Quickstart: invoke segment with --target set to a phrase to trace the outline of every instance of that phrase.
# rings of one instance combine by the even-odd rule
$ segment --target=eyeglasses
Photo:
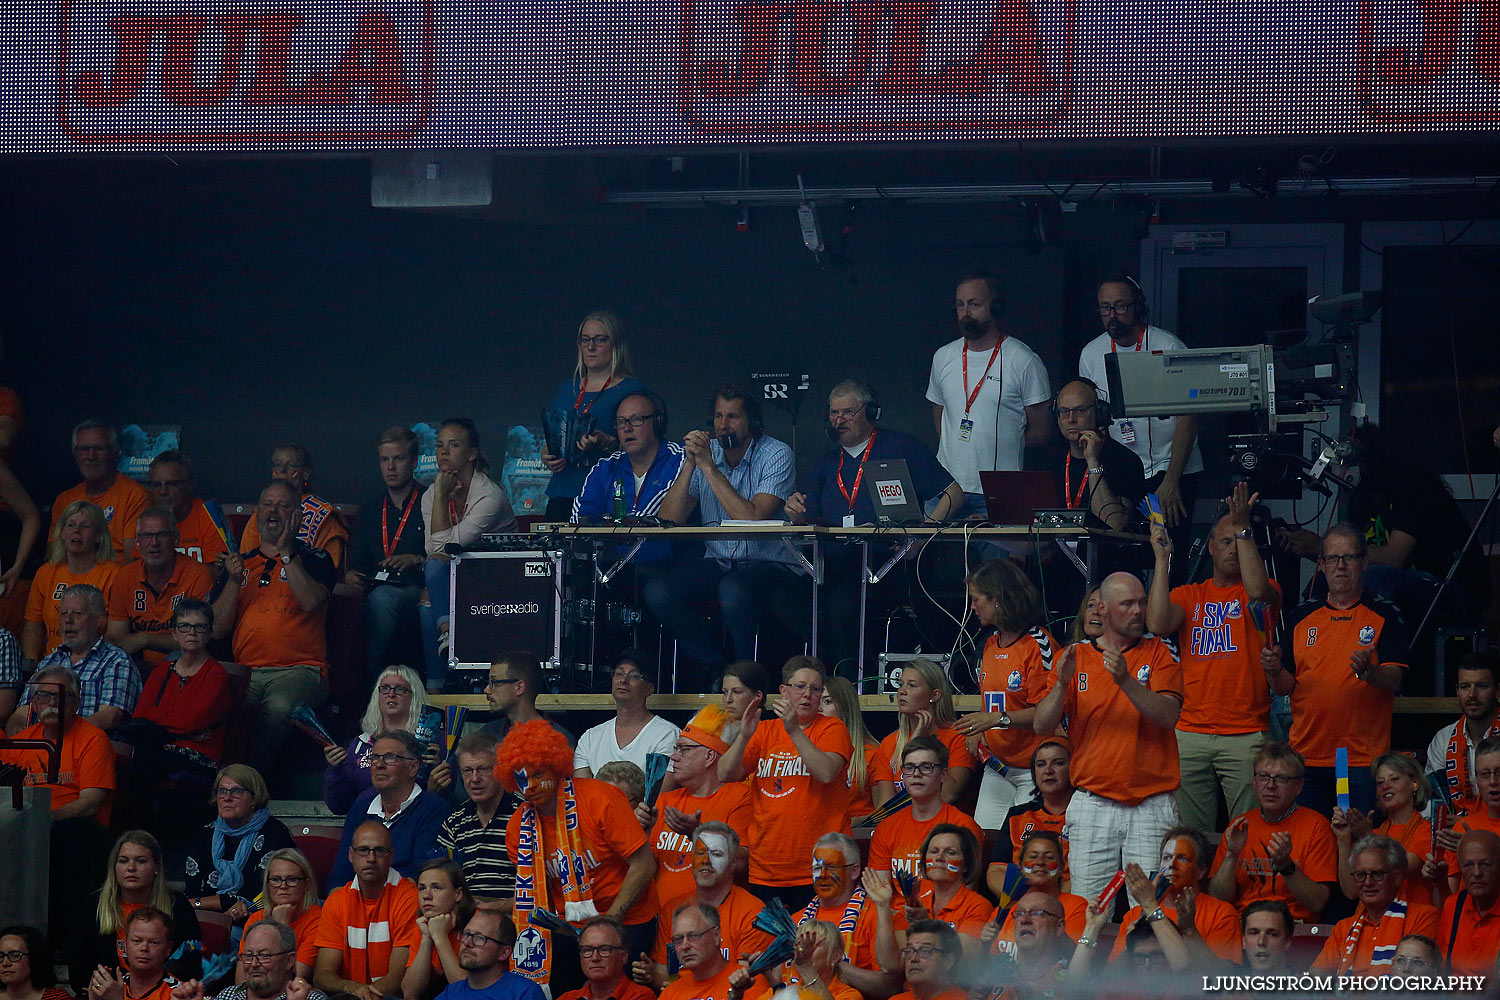
[[[460,768],[460,776],[466,780],[472,777],[493,773],[493,767],[472,766]]]
[[[812,869],[815,874],[823,870],[841,869],[858,866],[859,862],[839,864],[831,864],[814,859]]]
[[[1407,957],[1397,955],[1392,960],[1392,964],[1393,968],[1407,968],[1411,969],[1430,968],[1434,964],[1424,959]]]
[[[609,345],[612,339],[610,335],[598,335],[594,336],[580,335],[578,338],[578,343],[581,348],[598,347]]]
[[[505,685],[519,683],[521,679],[515,678],[495,678],[491,677],[486,682],[486,688],[493,688]]]
[[[1355,870],[1350,873],[1356,882],[1363,882],[1372,880],[1377,881],[1382,880],[1391,874],[1391,870]]]
[[[258,580],[258,586],[263,588],[270,585],[272,577],[272,572],[277,560],[267,558],[263,571]]]
[[[1020,917],[1024,916],[1034,918],[1039,918],[1044,916],[1056,919],[1064,919],[1064,914],[1040,908],[1034,909],[1018,909],[1014,911],[1015,916]]]
[[[1123,314],[1135,308],[1139,304],[1133,300],[1131,301],[1121,301],[1112,303],[1098,302],[1098,310],[1101,315],[1107,316],[1113,314]]]
[[[1082,417],[1094,412],[1097,408],[1097,404],[1088,406],[1074,407],[1063,407],[1059,406],[1056,411],[1057,416],[1061,419],[1065,418]]]
[[[589,958],[597,956],[608,959],[618,952],[626,951],[625,947],[610,945],[599,945],[597,946],[579,946],[578,950],[580,957]]]
[[[646,680],[646,676],[637,670],[616,670],[611,675],[613,680],[625,680],[633,683]]]
[[[482,946],[488,944],[493,944],[500,945],[504,943],[499,939],[476,932],[465,931],[460,934],[460,939],[463,944],[474,946]]]
[[[208,634],[211,630],[211,626],[206,623],[181,622],[176,623],[172,626],[174,631],[184,634]]]
[[[786,685],[795,691],[800,694],[810,692],[821,696],[824,690],[823,684],[801,683],[792,683]]]
[[[1254,778],[1257,783],[1273,787],[1291,784],[1302,779],[1302,775],[1277,775],[1261,772],[1254,772]]]
[[[860,412],[866,409],[866,404],[862,404],[858,407],[850,409],[829,409],[828,416],[830,421],[842,419],[851,420],[857,416]]]
[[[15,951],[8,951],[0,952],[0,961],[12,963],[18,963],[29,955],[29,951],[23,951],[17,950]]]
[[[1335,554],[1333,555],[1320,555],[1318,560],[1320,564],[1342,567],[1358,562],[1365,557],[1359,554]]]
[[[617,417],[614,423],[615,429],[638,428],[655,419],[656,413],[651,414],[630,416],[631,417]]]
[[[290,951],[278,951],[274,952],[256,953],[258,952],[241,952],[239,958],[242,963],[248,966],[268,963],[273,959],[282,955],[290,954]]]
[[[903,763],[900,770],[903,776],[928,776],[934,774],[940,769],[941,765],[936,762],[920,762],[918,763]]]
[[[275,888],[294,887],[304,882],[308,881],[308,876],[269,876],[267,879],[268,886]]]
[[[1144,967],[1153,965],[1160,966],[1168,964],[1168,960],[1165,954],[1161,952],[1149,952],[1145,953],[1137,952],[1131,954],[1130,958],[1135,965]]]
[[[138,542],[143,541],[164,541],[176,538],[179,533],[175,530],[166,530],[168,531],[148,532],[138,531],[135,537]]]
[[[243,787],[220,787],[215,790],[215,797],[219,799],[235,799],[252,796],[252,791]]]
[[[350,849],[357,856],[362,858],[377,857],[389,857],[392,853],[392,848],[383,846],[357,846]]]
[[[415,761],[417,758],[392,752],[385,753],[371,753],[367,758],[372,765],[377,763],[389,766],[394,766],[397,762],[404,761]]]
[[[695,742],[690,741],[678,743],[674,748],[676,755],[684,755],[695,749],[707,749],[706,745]]]
[[[936,955],[945,954],[945,950],[939,947],[928,945],[922,945],[920,946],[908,946],[903,948],[900,953],[903,958],[919,957],[925,960],[931,958]]]
[[[404,696],[412,694],[411,687],[404,685],[392,685],[382,684],[377,687],[378,694],[387,695],[395,694]]]
[[[187,481],[186,479],[177,479],[173,480],[148,480],[146,485],[153,490],[159,490],[175,488],[179,488],[185,485]]]
[[[690,932],[682,934],[675,934],[671,936],[670,943],[675,947],[679,947],[683,944],[689,942],[696,942],[708,934],[717,932],[720,928],[711,927],[697,932]]]

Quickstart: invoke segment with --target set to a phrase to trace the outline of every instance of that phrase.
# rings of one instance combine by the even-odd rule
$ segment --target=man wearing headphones
[[[571,523],[596,523],[602,518],[617,514],[615,502],[619,497],[625,515],[632,517],[655,517],[670,486],[680,477],[684,462],[684,448],[674,442],[663,440],[667,425],[667,413],[664,401],[654,392],[643,390],[626,395],[617,405],[612,432],[619,441],[620,449],[591,468],[572,507]],[[635,563],[662,561],[670,555],[670,545],[664,542],[648,542],[636,554]]]
[[[802,570],[779,539],[728,539],[705,542],[705,557],[670,573],[651,578],[642,590],[649,609],[677,640],[687,661],[712,669],[726,662],[718,633],[703,617],[699,605],[705,595],[717,595],[736,659],[756,659],[756,632],[772,602],[787,610],[806,590],[795,584]],[[658,513],[665,519],[683,524],[699,507],[705,526],[731,519],[761,521],[779,517],[795,485],[795,462],[790,446],[764,434],[759,399],[740,383],[717,386],[711,398],[713,438],[704,430],[694,430],[685,435],[683,469],[662,500]]]
[[[1004,286],[996,276],[980,271],[963,276],[957,288],[955,306],[960,338],[939,348],[934,355],[926,398],[931,402],[939,439],[938,460],[952,473],[966,495],[964,508],[950,513],[950,519],[986,512],[979,472],[1021,470],[1024,448],[1044,444],[1050,436],[1048,413],[1050,396],[1048,376],[1041,360],[1028,346],[1000,329],[1005,306]]]
[[[1196,418],[1191,416],[1120,418],[1110,428],[1111,437],[1134,452],[1144,466],[1147,492],[1155,492],[1160,498],[1173,545],[1178,552],[1186,553],[1189,549],[1192,508],[1197,492],[1197,479],[1204,466],[1197,442]],[[1143,351],[1180,350],[1186,345],[1172,333],[1147,324],[1148,311],[1140,285],[1130,276],[1121,274],[1108,277],[1098,286],[1097,303],[1104,332],[1088,343],[1079,356],[1079,374],[1100,387],[1101,398],[1108,400],[1104,358],[1107,354],[1122,351]],[[1174,574],[1187,571],[1187,559],[1174,566]]]
[[[962,489],[926,444],[909,434],[889,428],[876,428],[881,409],[873,389],[862,380],[850,379],[837,384],[830,393],[827,432],[836,447],[818,459],[807,482],[807,491],[794,493],[787,499],[786,512],[793,523],[835,526],[869,525],[875,522],[874,508],[864,487],[865,466],[871,461],[906,460],[918,496],[929,508],[933,520],[944,521],[964,504]],[[824,547],[825,581],[822,591],[826,646],[819,648],[825,662],[835,666],[857,653],[859,606],[859,545],[831,542]],[[871,596],[878,593],[882,585],[871,585]]]
[[[1145,478],[1141,459],[1128,448],[1107,435],[1112,419],[1097,387],[1090,379],[1079,377],[1062,385],[1052,405],[1058,429],[1067,442],[1061,472],[1064,485],[1064,502],[1069,509],[1086,508],[1085,524],[1090,527],[1126,530],[1137,521],[1136,505],[1145,492]]]

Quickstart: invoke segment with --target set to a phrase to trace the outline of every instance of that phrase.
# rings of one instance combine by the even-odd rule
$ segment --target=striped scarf
[[[1344,975],[1353,971],[1359,940],[1368,922],[1365,910],[1362,906],[1346,936],[1344,951],[1336,970],[1337,975]],[[1399,941],[1402,935],[1396,934],[1390,944],[1374,946],[1368,971],[1388,970],[1394,958],[1397,946],[1395,941]],[[1390,903],[1381,919],[1381,926],[1387,926],[1386,921],[1399,922],[1403,929],[1408,910],[1408,902],[1398,897]]]
[[[854,951],[854,935],[866,898],[863,888],[856,888],[849,900],[838,922],[838,929],[845,948],[845,961],[851,961]],[[819,899],[815,896],[807,905],[798,921],[799,926],[805,922],[816,919],[820,904]]]

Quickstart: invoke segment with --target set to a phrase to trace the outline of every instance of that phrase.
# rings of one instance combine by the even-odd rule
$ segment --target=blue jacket
[[[423,862],[445,855],[437,840],[442,823],[452,809],[442,796],[422,790],[417,797],[389,826],[393,852],[392,867],[408,878],[415,879]],[[369,814],[369,806],[379,793],[377,789],[369,788],[357,796],[346,817],[342,832],[339,852],[328,878],[325,893],[335,887],[348,884],[355,876],[348,856],[355,830],[366,821],[379,818]]]
[[[586,518],[601,518],[611,514],[615,484],[620,483],[626,497],[631,499],[628,509],[632,516],[649,517],[657,514],[666,493],[681,472],[685,451],[677,442],[661,442],[654,460],[637,495],[630,457],[622,450],[595,464],[589,471],[580,494],[574,501],[571,519],[575,524]],[[642,546],[635,558],[636,562],[660,561],[670,555],[670,542],[648,542]]]

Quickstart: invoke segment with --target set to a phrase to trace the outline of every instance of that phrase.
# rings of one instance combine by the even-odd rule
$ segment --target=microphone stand
[[[1431,620],[1446,590],[1455,578],[1462,562],[1470,550],[1487,519],[1500,491],[1500,474],[1497,474],[1495,485],[1490,494],[1464,545],[1460,548],[1421,621],[1411,636],[1411,644],[1413,648]]]

